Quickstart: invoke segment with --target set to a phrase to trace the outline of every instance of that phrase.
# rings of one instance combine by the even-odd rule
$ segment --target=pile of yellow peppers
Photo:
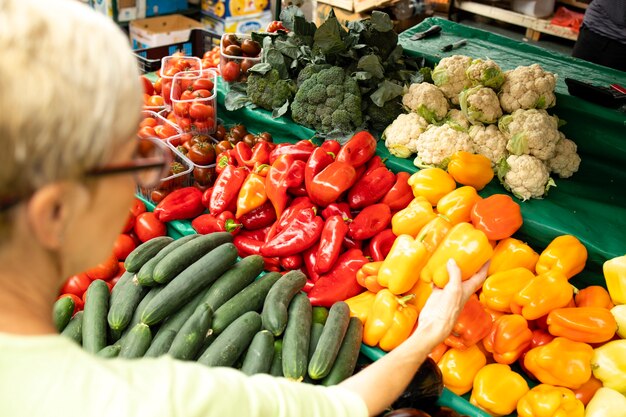
[[[392,217],[392,230],[397,237],[384,261],[366,264],[359,272],[359,282],[366,288],[363,293],[346,301],[354,315],[364,323],[363,343],[389,351],[402,343],[415,329],[419,315],[434,286],[443,287],[448,281],[446,262],[453,257],[461,270],[464,281],[476,273],[485,262],[490,261],[488,276],[481,289],[468,300],[449,337],[430,354],[441,369],[445,386],[459,396],[471,392],[470,402],[493,416],[504,416],[516,411],[519,417],[609,417],[626,416],[626,255],[605,262],[603,271],[607,287],[593,286],[578,290],[568,280],[585,269],[587,251],[580,241],[571,235],[558,236],[539,254],[525,243],[509,236],[498,241],[492,240],[472,222],[472,209],[481,198],[472,186],[456,187],[456,181],[445,171],[434,168],[419,171],[409,179],[415,199]],[[516,363],[538,384],[531,389],[523,376],[510,367]]]

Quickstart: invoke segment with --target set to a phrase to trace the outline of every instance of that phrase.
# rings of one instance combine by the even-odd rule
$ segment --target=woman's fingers
[[[481,267],[479,271],[470,278],[463,282],[464,301],[466,300],[481,287],[483,283],[487,276],[487,272],[490,264],[490,260]]]

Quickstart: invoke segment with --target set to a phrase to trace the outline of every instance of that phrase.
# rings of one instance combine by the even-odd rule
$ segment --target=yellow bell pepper
[[[626,395],[626,340],[614,340],[594,349],[593,356],[591,363],[594,376],[602,381],[604,387],[614,389],[622,394]]]
[[[530,390],[526,381],[521,375],[511,370],[508,365],[500,364],[488,364],[481,369],[476,375],[473,384],[473,388],[470,399],[471,403],[480,408],[492,416],[497,417],[507,415],[515,411],[518,401]]]
[[[624,417],[624,410],[626,410],[626,397],[613,389],[603,387],[598,389],[592,399],[587,405],[586,410],[585,417]]]
[[[521,267],[516,268],[495,273],[487,278],[483,284],[482,290],[480,294],[480,301],[489,308],[498,311],[506,313],[511,313],[510,304],[516,294],[523,288],[530,283],[535,276],[530,270]]]
[[[494,178],[494,172],[492,168],[490,159],[483,155],[479,154],[474,154],[464,151],[458,151],[451,156],[447,168],[448,173],[460,184],[473,187],[477,190],[481,190]]]
[[[453,227],[432,255],[424,267],[421,272],[421,279],[433,283],[442,289],[447,283],[449,279],[447,269],[447,262],[451,257],[455,260],[461,271],[462,280],[467,280],[479,270],[490,258],[494,251],[485,235],[482,231],[476,230],[470,223],[459,223]]]
[[[458,395],[462,395],[468,392],[472,389],[474,378],[480,369],[487,364],[486,358],[482,351],[476,345],[463,350],[452,348],[447,350],[438,362],[438,366],[441,370],[444,384],[448,389]]]
[[[373,304],[376,297],[376,294],[370,291],[365,291],[365,292],[350,298],[344,301],[348,304],[351,313],[350,316],[358,318],[364,325],[370,313]]]
[[[536,276],[523,288],[516,294],[515,294],[511,303],[511,311],[521,315],[528,320],[535,320],[555,309],[567,306],[573,298],[573,288],[569,283],[566,276],[561,271],[553,270]]]
[[[400,298],[395,295],[387,289],[383,289],[376,296],[365,324],[363,338],[363,342],[370,346],[379,345],[382,350],[387,351],[391,350],[408,338],[412,331],[417,321],[418,313],[414,306],[406,303],[411,296]]]
[[[545,249],[540,255],[535,269],[538,275],[551,270],[556,270],[562,272],[568,279],[579,273],[584,269],[588,254],[586,249],[578,239],[571,235],[563,235],[555,238]]]
[[[490,275],[503,271],[519,267],[525,268],[534,272],[539,256],[532,248],[525,243],[515,238],[507,238],[498,242],[494,250],[488,273]]]
[[[626,255],[614,258],[605,262],[603,266],[603,272],[609,293],[614,304],[626,304]]]
[[[452,227],[452,225],[449,220],[445,217],[438,215],[423,226],[416,238],[418,240],[422,242],[426,248],[428,252],[432,254],[439,245],[441,243]]]
[[[387,256],[380,267],[377,279],[379,284],[384,287],[388,287],[391,292],[395,294],[401,294],[410,290],[419,279],[419,275],[428,258],[429,254],[424,245],[419,241],[408,235],[400,235],[395,240]]]
[[[488,352],[492,353],[495,361],[504,364],[513,364],[531,344],[533,333],[529,328],[528,323],[522,316],[515,314],[509,314],[499,317],[493,324],[490,332],[483,340],[483,345]]]
[[[424,197],[419,196],[415,198],[409,203],[407,207],[394,214],[391,221],[393,233],[397,236],[405,234],[415,237],[418,235],[423,226],[433,219],[437,217],[430,202]]]
[[[545,384],[541,384],[534,387],[519,400],[517,407],[517,413],[519,417],[584,417],[585,413],[585,409],[583,403],[575,397],[575,394],[569,389]]]
[[[481,199],[475,188],[468,186],[464,186],[454,190],[442,197],[437,204],[437,212],[447,218],[448,221],[454,225],[463,222],[470,222],[472,209],[477,201]]]
[[[592,373],[591,366],[591,361],[594,354],[593,348],[588,344],[579,342],[575,342],[563,337],[557,337],[550,342],[534,348],[528,351],[524,358],[524,367],[542,383],[577,389],[590,379]]]
[[[418,313],[422,310],[426,302],[430,296],[433,290],[432,283],[428,283],[420,279],[418,279],[414,286],[406,293],[403,295],[413,295],[414,297],[407,302],[412,305],[417,309]]]
[[[408,181],[409,186],[411,186],[415,197],[423,196],[430,202],[432,206],[436,206],[440,198],[456,188],[456,182],[447,172],[439,168],[426,168],[418,171],[411,176]]]
[[[620,338],[626,339],[626,304],[621,304],[613,307],[610,311],[618,325],[617,333]]]
[[[377,276],[383,261],[379,261],[375,262],[369,262],[364,265],[357,271],[356,276],[357,283],[371,292],[376,293],[384,288],[378,283]]]

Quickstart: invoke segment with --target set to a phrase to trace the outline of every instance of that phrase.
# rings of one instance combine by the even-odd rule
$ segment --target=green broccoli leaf
[[[272,68],[271,64],[264,62],[266,63],[260,63],[256,64],[248,70],[248,71],[252,73],[256,73],[262,75],[264,75],[272,69]]]
[[[385,32],[393,30],[393,23],[389,15],[386,13],[374,10],[371,16],[371,22],[372,28],[380,32]]]
[[[314,49],[317,48],[326,55],[341,52],[345,50],[346,46],[342,38],[343,30],[337,19],[334,15],[328,18],[316,31],[314,37]]]
[[[291,31],[294,31],[295,25],[295,17],[298,16],[303,18],[305,17],[303,11],[297,6],[292,5],[282,9],[280,15],[280,19],[282,22],[284,27]]]
[[[388,101],[402,95],[404,91],[403,87],[399,85],[388,80],[384,80],[380,85],[378,89],[370,95],[370,99],[378,106],[381,107]]]
[[[313,37],[318,27],[312,22],[308,22],[303,15],[295,15],[293,22],[293,31],[295,35],[302,37]]]
[[[225,95],[224,105],[227,111],[234,111],[252,103],[246,93],[245,84],[241,83],[234,83],[230,85],[230,91]]]
[[[272,112],[272,118],[276,118],[281,116],[285,114],[288,111],[290,103],[289,100],[286,100],[284,104],[279,108],[274,109]]]
[[[299,47],[290,41],[288,40],[279,40],[277,39],[274,43],[275,48],[279,51],[284,55],[292,59],[298,59]]]
[[[364,71],[358,71],[352,74],[352,76],[358,81],[364,81],[369,80],[372,78],[372,74],[370,72]]]
[[[352,20],[354,21],[349,21],[346,25],[349,31],[355,33],[359,34],[365,30],[366,30],[365,20]]]
[[[365,55],[359,59],[357,66],[360,69],[371,73],[373,77],[380,78],[384,78],[384,70],[379,57],[376,55]]]
[[[276,69],[279,74],[281,79],[288,78],[288,73],[287,66],[284,55],[277,49],[273,48],[267,51],[266,56],[264,61],[270,64],[272,68]]]

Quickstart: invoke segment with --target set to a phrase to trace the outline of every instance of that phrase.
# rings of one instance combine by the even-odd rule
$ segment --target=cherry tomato
[[[152,95],[148,100],[148,101],[147,105],[153,107],[163,107],[165,104],[164,98],[162,96],[158,95]]]
[[[181,117],[177,119],[177,123],[180,128],[184,131],[187,132],[191,130],[192,123],[190,118],[188,117]]]
[[[195,142],[191,147],[188,153],[188,158],[193,162],[198,165],[205,165],[214,164],[216,156],[214,147],[211,143],[205,142]]]
[[[214,113],[213,107],[205,104],[199,103],[193,103],[189,108],[189,116],[193,119],[205,120],[213,117]]]
[[[150,198],[153,202],[158,203],[164,199],[166,195],[167,197],[168,192],[164,190],[153,190],[150,195]]]
[[[213,124],[213,119],[209,119],[206,121],[202,121],[198,120],[193,122],[192,125],[195,130],[199,132],[204,132],[208,131]]]
[[[154,94],[154,87],[152,83],[149,79],[144,76],[139,76],[140,80],[142,84],[143,90],[144,90],[145,94],[152,95]]]
[[[117,260],[121,261],[125,260],[128,255],[137,247],[132,237],[127,234],[119,234],[115,242],[113,249],[113,253]]]
[[[193,97],[191,98],[207,98],[211,97],[212,94],[210,90],[202,89],[197,90],[192,92]]]
[[[147,117],[141,121],[140,124],[140,128],[145,127],[151,127],[153,128],[158,125],[157,120],[151,117]]]
[[[193,171],[193,175],[196,182],[202,186],[208,186],[213,184],[216,178],[216,172],[214,167],[209,168],[205,168],[195,167]]]
[[[224,81],[228,82],[232,82],[236,81],[239,77],[240,73],[240,67],[238,62],[234,61],[228,61],[225,65],[221,67],[221,71]]]
[[[132,206],[130,209],[132,215],[135,217],[145,212],[146,212],[146,207],[144,203],[140,199],[136,198],[135,198]]]
[[[145,242],[153,238],[167,235],[167,230],[165,225],[163,222],[159,221],[155,214],[151,212],[146,212],[137,216],[136,222],[134,230],[138,238],[143,242]]]
[[[222,40],[222,47],[225,48],[231,45],[240,45],[240,41],[238,37],[234,34],[227,34]]]
[[[224,137],[226,133],[226,131],[225,127],[221,124],[219,124],[216,129],[215,136],[215,138],[219,141],[225,140],[224,139]]]
[[[190,107],[189,103],[181,102],[176,102],[174,103],[173,104],[173,111],[177,116],[181,117],[185,117],[189,116],[189,107]]]
[[[144,139],[151,137],[155,137],[156,133],[154,128],[149,126],[143,126],[145,127],[141,127],[137,135],[141,138]]]
[[[81,297],[75,294],[71,293],[66,293],[61,295],[56,299],[59,299],[67,297],[71,298],[74,302],[74,309],[72,315],[72,316],[78,312],[79,311],[83,310],[84,306],[84,303]]]
[[[199,90],[205,90],[212,91],[214,87],[213,81],[209,79],[205,78],[199,78],[193,82],[192,88],[194,91]]]
[[[195,92],[188,90],[184,90],[186,91],[183,91],[179,99],[182,101],[184,101],[193,100],[195,97],[196,99]]]
[[[94,280],[100,279],[105,280],[109,279],[115,276],[118,271],[119,267],[117,258],[113,254],[104,261],[96,266],[85,271],[85,273],[89,279]]]
[[[91,281],[84,272],[76,275],[74,275],[68,278],[61,289],[61,293],[66,294],[73,294],[81,297],[90,285]]]

